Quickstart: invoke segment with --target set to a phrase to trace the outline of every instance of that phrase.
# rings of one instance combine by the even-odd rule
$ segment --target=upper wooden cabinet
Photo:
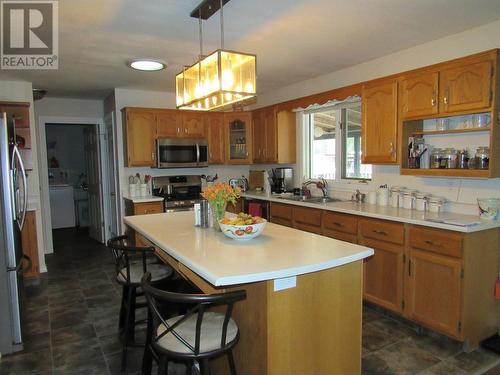
[[[400,92],[400,110],[402,119],[412,119],[427,118],[436,116],[469,113],[473,111],[490,110],[493,96],[492,79],[494,72],[493,68],[494,62],[490,56],[482,56],[478,58],[462,60],[441,64],[436,67],[432,67],[405,74],[401,77]]]
[[[181,133],[182,119],[181,115],[179,111],[173,110],[163,110],[160,112],[156,113],[157,119],[157,131],[156,136],[159,138],[173,138],[179,136]]]
[[[397,80],[388,80],[364,85],[362,89],[362,149],[363,147],[362,159],[363,163],[382,164],[393,164],[397,162],[397,130],[398,126],[397,119],[397,102],[398,94],[397,90],[398,86]]]
[[[253,121],[253,163],[292,164],[296,162],[296,128],[295,113],[287,111],[278,111],[274,106],[257,110],[252,113]]]
[[[401,92],[400,96],[401,100],[401,116],[405,118],[411,117],[428,116],[438,114],[438,100],[439,78],[439,72],[424,72],[406,76],[401,81],[400,88]]]
[[[491,78],[493,74],[493,68],[491,60],[486,60],[441,70],[440,77],[441,110],[442,113],[453,113],[490,108],[492,96]]]
[[[206,113],[197,112],[191,111],[182,112],[182,125],[180,135],[181,137],[200,138],[206,138],[206,129],[205,125]]]
[[[209,153],[209,164],[223,164],[225,160],[224,155],[225,155],[224,140],[224,130],[225,126],[224,121],[224,113],[206,113],[206,128],[208,141]]]
[[[252,116],[250,112],[245,112],[228,112],[224,114],[225,134],[226,162],[232,164],[249,164],[252,160]]]
[[[124,138],[126,153],[125,158],[128,167],[143,166],[149,166],[151,167],[155,165],[155,140],[157,132],[157,117],[155,113],[146,109],[123,108],[124,134]]]

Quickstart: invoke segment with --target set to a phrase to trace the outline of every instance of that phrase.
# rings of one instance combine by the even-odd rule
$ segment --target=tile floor
[[[47,257],[49,272],[42,277],[39,285],[26,287],[27,323],[25,327],[25,351],[0,358],[0,374],[5,375],[43,374],[102,375],[120,374],[121,345],[117,336],[117,322],[121,290],[114,280],[114,270],[110,253],[104,246],[88,238],[86,234],[73,230],[59,230],[54,233],[54,254]],[[500,357],[482,350],[467,354],[462,352],[460,344],[438,335],[433,335],[370,306],[365,306],[363,326],[363,374],[477,374],[486,373],[490,375],[500,374],[500,369],[491,369],[500,362]],[[130,348],[127,374],[140,374],[142,348]],[[183,374],[184,367],[180,364],[170,368],[169,374]]]

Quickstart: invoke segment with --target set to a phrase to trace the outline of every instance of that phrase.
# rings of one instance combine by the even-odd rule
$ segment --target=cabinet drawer
[[[311,224],[301,223],[295,222],[293,227],[296,229],[307,232],[317,234],[322,234],[322,230],[320,226],[310,225]]]
[[[354,234],[347,233],[329,229],[327,228],[323,228],[322,233],[325,236],[343,241],[345,241],[351,243],[357,243],[357,236]]]
[[[134,206],[134,214],[137,215],[161,213],[163,212],[163,203],[164,202],[161,201],[157,202],[153,202],[135,203]]]
[[[392,243],[399,244],[404,244],[404,225],[400,223],[397,223],[380,220],[361,219],[359,221],[360,231],[363,237],[370,238]]]
[[[323,219],[322,221],[323,225],[323,229],[325,229],[347,233],[353,234],[353,235],[357,234],[357,217],[350,215],[342,214],[331,212],[326,211],[323,215]]]
[[[462,234],[444,230],[440,230],[416,226],[411,226],[409,233],[409,242],[411,247],[419,249],[425,250],[444,255],[456,257],[460,258],[462,255]]]
[[[284,219],[291,220],[292,220],[292,206],[290,205],[276,203],[272,203],[271,206],[271,218],[272,220],[277,217]]]
[[[293,227],[293,223],[292,220],[279,217],[272,217],[271,220],[271,222],[276,224],[285,226],[289,227]]]
[[[298,223],[312,225],[312,226],[321,227],[322,210],[310,208],[298,207],[293,207],[293,217],[294,223]]]

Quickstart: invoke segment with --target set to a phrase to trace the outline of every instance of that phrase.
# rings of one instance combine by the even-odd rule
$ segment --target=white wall
[[[44,254],[45,246],[43,238],[42,221],[45,221],[41,211],[39,184],[39,175],[37,153],[37,141],[36,126],[33,102],[32,85],[30,82],[15,81],[0,81],[0,101],[7,101],[30,102],[30,108],[29,112],[30,116],[30,131],[32,152],[33,164],[33,169],[27,173],[28,177],[28,203],[31,208],[36,209],[37,242],[39,254],[39,263],[41,272],[46,272],[46,266]]]
[[[287,86],[258,96],[258,102],[255,108],[269,105],[381,77],[484,51],[489,49],[500,48],[500,20],[450,36],[430,42],[370,61],[348,68]],[[427,178],[407,176],[400,176],[398,166],[375,166],[373,172],[373,181],[367,185],[361,184],[338,184],[331,186],[333,194],[345,197],[347,193],[359,188],[363,191],[373,190],[381,184],[398,185],[415,188],[419,190],[446,197],[451,203],[447,208],[453,211],[472,213],[477,213],[475,202],[477,197],[500,197],[500,179],[482,179]]]

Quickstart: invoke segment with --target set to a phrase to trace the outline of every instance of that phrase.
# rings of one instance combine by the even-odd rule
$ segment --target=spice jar
[[[440,168],[442,155],[442,149],[440,148],[434,148],[432,151],[430,158],[430,168],[435,169],[436,169]]]
[[[447,148],[443,150],[441,162],[441,168],[452,169],[458,168],[457,167],[458,156],[458,152],[456,149],[452,148]]]
[[[489,168],[489,164],[490,152],[489,147],[484,146],[486,147],[481,147],[477,148],[475,156],[475,163],[476,169],[487,169]]]

